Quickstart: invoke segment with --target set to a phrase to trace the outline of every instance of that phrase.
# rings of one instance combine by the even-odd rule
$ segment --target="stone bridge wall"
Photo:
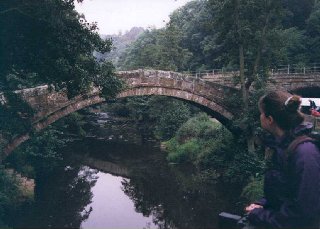
[[[196,77],[173,72],[149,70],[137,70],[135,71],[118,72],[117,75],[127,83],[128,87],[117,97],[122,97],[142,95],[163,95],[175,97],[195,102],[214,110],[223,116],[229,119],[233,116],[237,109],[226,106],[226,98],[236,93],[239,89],[239,84],[234,73],[228,74],[210,74],[202,75],[200,79]],[[97,101],[96,97],[99,93],[98,88],[93,88],[91,92],[85,95],[78,96],[70,100],[67,97],[66,91],[57,92],[47,86],[41,86],[35,88],[25,89],[18,92],[24,100],[28,102],[35,111],[36,114],[32,121],[35,122],[66,107],[75,105],[77,109],[77,103],[93,98]],[[268,88],[280,88],[289,91],[293,91],[301,88],[320,87],[320,76],[311,74],[307,75],[300,74],[294,75],[274,75],[269,78]],[[104,101],[101,98],[100,102]]]
[[[320,87],[320,74],[312,73],[307,74],[273,74],[269,77],[267,85],[270,89],[280,89],[292,92],[299,89],[304,88]],[[240,88],[239,81],[237,78],[238,72],[231,73],[223,73],[217,74],[207,73],[200,76],[204,80],[227,86],[229,87]]]
[[[196,77],[179,73],[153,70],[135,70],[137,71],[118,72],[117,75],[126,82],[127,86],[117,97],[123,97],[143,95],[159,95],[170,96],[190,101],[203,106],[210,110],[215,117],[224,124],[230,124],[233,116],[239,112],[239,108],[227,102],[229,98],[235,95],[240,97],[239,85],[235,84],[236,80],[233,74],[219,74]],[[32,118],[33,128],[38,131],[46,127],[57,120],[73,112],[89,106],[103,102],[105,100],[99,96],[99,90],[95,87],[87,94],[68,99],[66,91],[61,91],[57,92],[44,85],[39,87],[17,91],[21,96],[35,111],[36,115]],[[271,88],[281,88],[289,91],[293,91],[301,88],[320,87],[320,77],[317,75],[274,75],[269,78],[268,86]],[[17,146],[30,137],[28,133],[15,139],[6,147],[5,154],[9,153]],[[3,95],[0,95],[0,101],[5,102]]]
[[[291,92],[293,92],[299,89],[304,88],[310,88],[319,87],[320,89],[320,74],[285,74],[283,75],[277,74],[270,76],[269,83],[269,87],[277,88],[281,88]]]
[[[232,95],[239,92],[236,88],[223,85],[212,82],[210,82],[190,76],[179,73],[162,71],[148,70],[135,70],[137,71],[123,72],[119,72],[118,76],[124,80],[127,84],[128,88],[118,95],[120,97],[124,97],[142,95],[162,95],[174,97],[194,102],[210,109],[216,112],[224,118],[229,119],[233,118],[233,113],[238,111],[232,107],[228,106],[226,100]]]

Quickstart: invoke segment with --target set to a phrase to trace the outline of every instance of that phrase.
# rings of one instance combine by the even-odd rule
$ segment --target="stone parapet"
[[[186,74],[168,71],[154,70],[140,70],[116,72],[117,76],[123,80],[127,85],[124,89],[118,96],[119,98],[132,96],[155,95],[171,96],[198,104],[208,109],[221,122],[229,126],[234,116],[241,112],[241,107],[236,107],[228,102],[230,98],[235,97],[241,98],[239,81],[237,78],[238,72],[229,73],[209,74],[194,76]],[[61,118],[73,112],[105,101],[104,99],[100,97],[99,88],[94,87],[87,94],[77,96],[71,99],[68,98],[66,90],[57,91],[52,87],[46,85],[33,88],[16,91],[15,93],[20,94],[22,99],[28,103],[34,110],[35,114],[32,120],[33,129],[39,131]],[[305,75],[274,75],[270,76],[267,83],[269,88],[283,89],[289,91],[297,90],[301,88],[320,87],[320,76],[311,74]],[[27,133],[14,139],[4,150],[6,156],[15,148],[31,136]],[[0,103],[6,103],[5,97],[0,92]]]

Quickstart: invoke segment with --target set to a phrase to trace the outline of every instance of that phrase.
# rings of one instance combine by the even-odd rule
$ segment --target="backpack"
[[[306,142],[311,142],[315,144],[319,149],[320,151],[320,132],[316,131],[312,131],[310,134],[306,135],[302,135],[298,136],[290,143],[285,152],[286,156],[287,154],[287,158],[293,153],[298,146],[299,145]]]

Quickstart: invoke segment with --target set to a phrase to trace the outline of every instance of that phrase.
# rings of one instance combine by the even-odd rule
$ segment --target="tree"
[[[299,29],[304,29],[306,25],[306,21],[309,17],[310,13],[311,13],[316,0],[283,0],[281,1],[283,6],[286,11],[286,16],[283,21],[283,24],[285,28],[296,27]]]
[[[1,90],[11,89],[10,90],[33,86],[41,84],[53,84],[58,89],[66,86],[70,95],[72,96],[86,91],[93,83],[97,83],[94,76],[99,75],[107,81],[112,78],[112,70],[107,74],[101,74],[101,68],[93,56],[94,50],[104,53],[110,50],[111,40],[104,41],[99,36],[97,32],[98,28],[96,23],[88,23],[85,19],[83,15],[79,15],[74,9],[74,0],[33,0],[29,1],[17,0],[2,0],[0,4],[0,80]],[[105,83],[100,86],[104,87]]]
[[[159,48],[158,49],[159,68],[165,70],[181,71],[187,69],[188,69],[188,65],[190,58],[191,60],[192,55],[189,51],[181,46],[182,42],[183,32],[179,27],[169,22],[164,30],[160,30],[159,33],[157,44]]]
[[[320,3],[318,0],[314,5],[313,9],[307,21],[306,31],[308,38],[309,42],[308,43],[308,49],[306,50],[310,50],[309,57],[310,55],[310,62],[313,63],[318,60],[320,59],[320,9]]]
[[[165,28],[156,30],[156,29],[147,30],[137,41],[130,45],[126,53],[122,54],[120,64],[123,69],[145,67],[157,68],[163,70],[169,70],[180,71],[205,69],[213,67],[217,58],[217,53],[211,52],[212,48],[208,41],[212,41],[212,28],[208,26],[212,18],[207,7],[207,1],[203,0],[190,2],[175,11],[170,15],[170,19]]]
[[[171,26],[179,27],[180,33],[179,35],[181,40],[180,43],[181,47],[187,50],[192,54],[192,58],[188,61],[188,66],[183,70],[190,70],[195,71],[212,69],[221,67],[218,58],[221,53],[216,49],[215,42],[212,42],[215,38],[216,33],[214,28],[210,26],[212,19],[213,21],[214,15],[210,12],[210,8],[208,6],[208,1],[204,0],[200,0],[196,1],[192,1],[181,7],[173,12],[170,16],[169,28]]]
[[[280,25],[280,21],[282,9],[281,2],[277,0],[257,0],[253,1],[241,0],[225,0],[221,1],[215,0],[210,1],[215,17],[215,25],[219,33],[217,42],[220,43],[227,52],[226,60],[239,66],[239,73],[242,95],[243,113],[249,114],[249,91],[252,86],[253,82],[257,81],[258,79],[267,75],[270,62],[267,58],[267,53],[272,51],[271,43],[271,39],[275,39],[274,30]],[[246,127],[248,135],[248,142],[249,150],[253,151],[252,133],[252,129],[247,122]]]
[[[156,30],[146,30],[139,38],[130,45],[127,49],[119,58],[119,63],[120,69],[135,69],[143,67],[154,67],[158,66],[158,48],[156,44],[157,42],[157,37],[159,32]]]

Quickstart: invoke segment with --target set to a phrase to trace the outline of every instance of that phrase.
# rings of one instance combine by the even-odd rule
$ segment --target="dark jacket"
[[[266,145],[274,150],[271,160],[271,167],[266,171],[265,176],[264,190],[265,198],[259,201],[263,208],[253,209],[248,216],[249,221],[255,226],[267,228],[319,228],[320,204],[320,153],[319,149],[313,142],[309,141],[304,142],[298,145],[293,152],[287,154],[286,150],[289,145],[295,138],[291,136],[296,136],[304,134],[312,129],[312,124],[303,124],[296,128],[292,133],[285,136],[280,139],[273,139],[266,141]]]

